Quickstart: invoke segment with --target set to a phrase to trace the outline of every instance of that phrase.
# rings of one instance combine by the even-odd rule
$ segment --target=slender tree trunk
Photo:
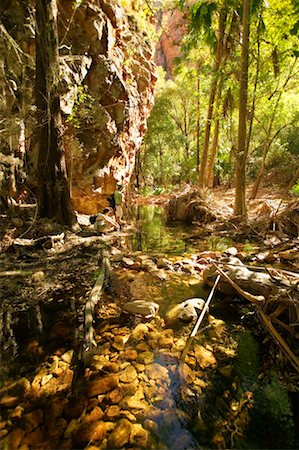
[[[137,151],[135,158],[135,186],[137,190],[138,192],[140,188],[140,178],[141,166],[140,155],[140,151],[141,150]]]
[[[272,127],[273,121],[272,121],[269,128],[267,136],[266,136],[263,148],[263,152],[262,161],[259,171],[258,175],[253,186],[250,198],[252,200],[256,198],[258,190],[264,174],[266,165],[266,161],[271,145],[276,138],[283,129],[284,129],[291,124],[287,124],[283,125],[270,139],[270,135]],[[275,117],[275,113],[273,113],[274,115]]]
[[[248,71],[249,49],[249,28],[250,8],[251,0],[243,0],[242,38],[241,68],[240,73],[240,83],[239,106],[239,116],[238,137],[238,141],[236,159],[236,179],[235,202],[235,206],[234,210],[236,215],[246,218],[247,214],[246,205],[246,160],[247,156],[246,151],[246,130],[247,108],[248,86]]]
[[[253,186],[250,198],[251,200],[255,199],[264,173],[266,160],[267,155],[270,148],[270,143],[268,139],[266,139],[263,148],[263,152],[262,161],[257,177]]]
[[[223,78],[222,76],[219,82],[218,87],[217,97],[215,102],[216,110],[216,117],[214,127],[212,147],[207,169],[205,184],[207,186],[213,185],[213,169],[215,164],[216,156],[218,151],[219,131],[220,119],[221,99],[223,83]]]
[[[189,147],[188,132],[187,115],[187,108],[185,104],[184,106],[184,123],[183,125],[184,135],[186,139],[185,144],[185,158],[188,159],[189,159]]]
[[[69,189],[68,185],[62,135],[62,123],[60,106],[59,83],[59,64],[57,18],[57,7],[56,0],[36,0],[36,97],[38,132],[38,144],[39,148],[38,157],[39,185],[39,204],[38,211],[40,217],[47,217],[53,219],[62,224],[70,226],[75,223],[75,216],[71,205]]]
[[[198,69],[197,78],[197,106],[196,125],[196,172],[198,175],[199,171],[199,156],[200,140],[199,142],[200,134],[200,80],[199,71]]]
[[[257,89],[259,77],[260,69],[260,64],[261,60],[260,55],[260,39],[262,18],[260,16],[257,32],[258,32],[257,41],[257,55],[256,70],[254,82],[254,87],[253,91],[252,104],[250,114],[249,130],[248,131],[246,143],[246,155],[248,155],[250,144],[252,132],[253,124],[255,109],[257,94]]]
[[[296,59],[294,63],[291,67],[288,75],[277,97],[273,111],[270,120],[265,139],[265,143],[263,147],[263,154],[261,166],[257,177],[253,186],[251,194],[250,199],[255,199],[257,195],[258,190],[264,174],[265,168],[266,159],[271,145],[273,141],[283,129],[287,127],[290,124],[285,124],[276,132],[272,138],[270,138],[274,122],[280,102],[282,96],[288,83],[292,77],[294,68],[296,63]]]
[[[221,65],[222,58],[223,52],[223,45],[225,28],[226,18],[226,13],[222,12],[219,19],[219,34],[217,42],[217,46],[215,66],[215,73],[211,84],[209,101],[207,114],[205,128],[204,141],[201,158],[199,178],[199,185],[204,187],[205,181],[205,175],[208,158],[210,137],[213,115],[214,105],[218,82],[219,73],[219,69]]]

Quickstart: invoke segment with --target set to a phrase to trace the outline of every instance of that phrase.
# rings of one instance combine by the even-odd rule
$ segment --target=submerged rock
[[[148,302],[143,300],[137,300],[135,301],[126,303],[123,307],[123,310],[128,313],[147,318],[150,318],[155,316],[160,306],[156,303],[151,301]]]
[[[113,449],[120,448],[129,443],[130,439],[131,431],[133,426],[128,419],[120,419],[117,423],[114,429],[110,435],[107,442],[108,448]]]
[[[102,442],[106,435],[106,426],[104,422],[99,421],[95,422],[89,422],[81,424],[74,436],[74,443],[77,445],[87,444],[87,443],[96,441],[99,445]]]

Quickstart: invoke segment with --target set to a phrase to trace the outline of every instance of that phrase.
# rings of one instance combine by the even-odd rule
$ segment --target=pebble
[[[110,375],[103,377],[99,377],[91,381],[87,384],[87,396],[89,397],[93,397],[97,395],[106,393],[118,387],[119,381],[118,377],[115,375]]]
[[[117,405],[113,405],[109,407],[108,407],[105,412],[105,417],[109,420],[116,420],[120,418],[120,407]]]
[[[61,357],[61,358],[65,363],[70,364],[72,360],[74,352],[75,351],[71,349],[71,350],[68,351],[64,353]]]
[[[137,361],[140,363],[145,364],[149,364],[153,362],[154,361],[154,357],[153,353],[149,351],[145,351],[145,352],[140,353],[137,358]]]
[[[149,435],[148,431],[143,428],[141,424],[133,424],[130,436],[130,444],[134,446],[134,448],[147,448],[148,444],[148,439]]]
[[[107,442],[108,448],[113,449],[120,448],[129,443],[130,439],[131,430],[133,425],[126,419],[120,419],[117,423],[115,427],[109,437]]]
[[[125,368],[125,370],[121,373],[120,378],[119,378],[121,382],[128,383],[132,383],[137,377],[137,372],[135,368],[131,365],[129,365],[129,366]]]
[[[167,368],[157,363],[153,363],[153,364],[148,365],[145,371],[146,374],[149,379],[159,380],[163,380],[166,382],[170,382],[170,380],[169,373]]]
[[[116,404],[120,402],[123,397],[122,391],[118,388],[113,390],[106,395],[106,399],[108,404]]]
[[[197,361],[201,368],[206,368],[214,364],[216,364],[216,359],[214,355],[211,351],[200,345],[195,345],[194,349],[194,353]]]
[[[128,339],[126,336],[115,336],[112,345],[113,348],[120,351],[123,350],[126,343]]]
[[[122,359],[128,361],[134,361],[136,360],[138,355],[136,350],[132,349],[128,349],[124,351],[121,356]]]
[[[96,422],[89,422],[81,424],[77,430],[74,436],[74,444],[78,446],[83,445],[88,443],[97,442],[98,445],[102,442],[106,435],[106,427],[105,422],[98,421]]]
[[[144,339],[145,335],[148,333],[148,329],[147,325],[141,323],[137,325],[132,332],[132,334],[133,338],[139,341],[142,339]]]
[[[42,379],[41,382],[41,386],[43,386],[49,382],[53,377],[53,375],[51,374],[47,374],[49,375],[45,375]]]

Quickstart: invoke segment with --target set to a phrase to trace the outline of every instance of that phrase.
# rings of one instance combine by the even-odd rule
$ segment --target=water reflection
[[[136,205],[133,211],[133,219],[135,223],[136,229],[131,241],[132,251],[155,252],[155,251],[170,255],[181,254],[187,251],[187,245],[182,237],[183,231],[182,227],[169,227],[165,226],[164,213],[164,209],[155,205]]]

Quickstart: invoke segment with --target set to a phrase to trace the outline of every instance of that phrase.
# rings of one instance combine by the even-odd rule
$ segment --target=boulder
[[[151,301],[137,300],[135,301],[126,303],[123,307],[123,311],[127,313],[146,318],[150,318],[155,316],[160,306],[156,303]]]
[[[187,323],[197,318],[200,312],[203,308],[205,304],[204,300],[200,298],[191,298],[179,304],[174,306],[166,313],[165,317],[165,321],[168,325],[172,325],[180,321]]]

